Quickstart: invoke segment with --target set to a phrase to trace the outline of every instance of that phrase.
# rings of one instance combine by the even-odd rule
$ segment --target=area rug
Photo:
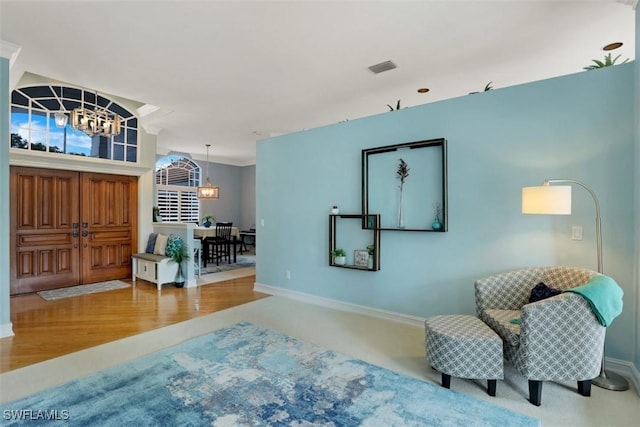
[[[538,420],[429,383],[408,377],[247,322],[242,322],[135,360],[42,392],[27,398],[0,406],[6,425],[21,425],[39,417],[40,424],[46,424],[47,417],[72,425],[113,426],[136,425],[242,426],[247,425],[274,426],[306,426],[311,425],[334,426],[539,426]]]
[[[101,282],[91,284],[75,286],[51,290],[36,292],[39,296],[48,301],[55,300],[89,294],[124,288],[132,286],[131,285],[119,280],[113,280],[109,281]]]
[[[206,268],[202,266],[201,275],[216,273],[238,269],[243,268],[251,267],[255,267],[255,256],[236,256],[237,263],[222,263],[218,266],[215,265],[215,263],[209,263]]]

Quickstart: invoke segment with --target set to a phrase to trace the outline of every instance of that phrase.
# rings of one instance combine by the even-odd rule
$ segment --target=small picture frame
[[[369,258],[369,254],[367,250],[354,250],[354,267],[368,268]]]

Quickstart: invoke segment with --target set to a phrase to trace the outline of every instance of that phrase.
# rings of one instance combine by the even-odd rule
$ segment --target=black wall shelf
[[[385,219],[377,226],[380,230],[393,231],[447,232],[448,228],[447,163],[447,140],[442,138],[366,149],[362,150],[362,208],[363,218],[367,218],[370,211],[376,212]],[[404,204],[398,201],[399,187],[396,172],[400,159],[404,160],[410,169],[404,185]],[[403,226],[399,226],[398,204],[403,204]],[[435,227],[435,209],[438,205],[439,228]],[[367,223],[363,220],[362,228],[368,228]]]
[[[367,271],[380,271],[380,215],[375,214],[371,215],[351,214],[338,214],[336,215],[329,215],[329,265],[333,267],[352,269]],[[339,265],[335,263],[332,253],[336,248],[336,239],[337,221],[344,219],[355,219],[354,226],[361,228],[361,224],[366,224],[366,229],[372,233],[373,254],[368,256],[373,260],[372,266],[357,266],[352,263],[343,265]]]

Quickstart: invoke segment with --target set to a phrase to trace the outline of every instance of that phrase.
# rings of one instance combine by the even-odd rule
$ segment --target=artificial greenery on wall
[[[616,61],[620,58],[621,54],[612,59],[611,54],[612,53],[608,53],[608,54],[604,56],[604,61],[597,60],[595,59],[591,61],[595,63],[593,64],[582,68],[585,70],[591,70],[616,65]],[[628,62],[630,58],[628,58],[619,64],[623,64]]]

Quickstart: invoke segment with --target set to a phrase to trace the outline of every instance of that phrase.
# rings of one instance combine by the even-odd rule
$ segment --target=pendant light
[[[62,109],[54,113],[54,117],[55,123],[58,128],[65,128],[67,124],[68,120],[68,116],[66,114],[64,110],[64,103],[63,105],[64,97],[64,91],[63,93],[64,88],[65,87],[61,86],[61,98],[60,102],[61,106]]]
[[[209,176],[209,150],[210,144],[206,144],[207,150],[207,176],[205,185],[197,188],[197,195],[198,199],[219,199],[219,186],[212,186]]]

